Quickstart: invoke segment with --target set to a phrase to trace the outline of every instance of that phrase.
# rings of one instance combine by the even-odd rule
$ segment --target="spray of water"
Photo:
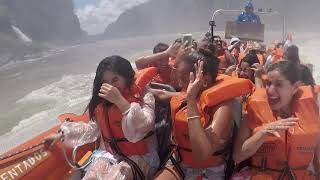
[[[12,29],[20,40],[27,43],[32,42],[32,39],[30,38],[25,34],[17,27],[13,25],[12,24]]]

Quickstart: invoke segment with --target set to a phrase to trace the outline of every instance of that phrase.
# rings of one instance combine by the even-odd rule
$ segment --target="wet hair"
[[[296,45],[292,45],[288,47],[284,53],[284,59],[289,60],[287,61],[291,61],[295,63],[300,63],[299,50],[299,49]]]
[[[111,56],[107,57],[100,62],[98,66],[96,71],[96,75],[94,79],[93,86],[92,96],[90,101],[86,109],[87,110],[89,110],[90,119],[94,118],[95,109],[100,102],[104,101],[98,96],[101,87],[103,83],[103,76],[105,71],[108,70],[123,77],[125,79],[127,87],[129,88],[133,85],[134,81],[134,77],[135,73],[129,61],[119,56],[113,55],[115,56]],[[105,105],[110,107],[113,103],[106,101]]]
[[[296,73],[299,72],[299,64],[293,63],[289,61],[281,61],[275,64],[272,64],[267,70],[268,73],[272,71],[277,70],[292,84],[293,84],[299,81],[300,79],[300,73]]]
[[[210,32],[207,32],[203,38],[201,40],[202,43],[206,43],[206,46],[205,47],[201,47],[197,46],[198,48],[204,50],[202,49],[206,49],[207,53],[208,52],[210,51],[212,54],[216,54],[218,48],[216,43],[214,40],[212,43],[212,37]]]
[[[200,51],[193,52],[187,55],[183,58],[181,62],[186,63],[191,68],[193,72],[195,72],[194,65],[195,64],[197,63],[199,59],[204,62],[203,69],[203,74],[206,75],[210,74],[214,83],[218,74],[219,64],[219,60],[217,57],[213,56],[210,50],[202,49],[202,48],[198,50]]]
[[[311,72],[309,68],[305,65],[299,64],[300,74],[300,81],[304,83],[304,85],[310,86],[308,85],[312,86],[316,85],[315,81]]]
[[[284,43],[282,42],[278,42],[275,46],[276,48],[280,48],[284,46]]]
[[[159,53],[165,51],[169,48],[169,45],[168,45],[164,43],[158,43],[153,49],[153,54]]]
[[[237,50],[240,52],[241,51],[240,47],[236,46],[233,48]]]
[[[254,64],[259,63],[259,60],[257,55],[253,53],[250,53],[246,55],[240,62],[239,66],[240,66],[242,62],[246,62],[251,66]]]

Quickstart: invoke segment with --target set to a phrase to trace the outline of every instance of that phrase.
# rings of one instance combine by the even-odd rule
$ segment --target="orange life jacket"
[[[219,75],[217,78],[217,83],[210,88],[206,90],[201,94],[200,99],[198,106],[201,118],[201,122],[204,128],[207,128],[211,124],[212,120],[212,111],[216,105],[242,95],[250,93],[254,85],[249,80],[236,78],[224,75]],[[186,93],[181,93],[181,95],[171,99],[171,109],[173,124],[173,130],[175,142],[178,146],[178,152],[184,164],[194,168],[205,168],[219,165],[224,163],[224,158],[222,154],[215,156],[214,155],[208,158],[207,160],[200,162],[194,159],[192,153],[191,147],[189,139],[189,134],[187,116],[187,110],[185,101],[185,97]]]
[[[299,118],[298,125],[286,131],[280,132],[281,138],[276,137],[271,135],[266,138],[264,143],[252,157],[253,176],[252,179],[277,179],[284,175],[284,179],[288,178],[292,175],[299,180],[311,179],[306,169],[312,161],[314,157],[317,140],[319,140],[320,130],[319,110],[311,87],[307,86],[301,86],[294,98],[292,109],[295,117]],[[248,100],[247,104],[248,114],[248,124],[253,134],[258,131],[266,125],[277,120],[276,119],[269,105],[267,98],[266,90],[261,88],[256,90]]]
[[[163,71],[161,75],[160,72],[158,73],[157,74],[153,79],[153,81],[158,83],[165,84],[169,84],[171,83],[171,79],[172,69],[171,67],[168,67],[164,73]]]
[[[167,84],[172,85],[171,79],[175,79],[174,78],[172,74],[172,71],[176,62],[175,62],[176,60],[175,59],[170,57],[168,62],[168,66],[169,66],[167,70],[166,68],[166,71],[161,73],[160,75],[160,71],[153,79],[153,81],[158,82],[156,83]],[[157,66],[152,66],[155,67]]]
[[[281,48],[276,48],[274,51],[274,53],[272,57],[272,62],[271,60],[272,64],[276,64],[277,63],[282,59],[283,55],[283,49]]]
[[[146,141],[142,140],[136,143],[132,143],[127,140],[124,135],[122,128],[122,118],[123,118],[122,114],[117,106],[113,105],[107,108],[102,103],[97,106],[95,111],[95,115],[98,123],[107,148],[109,151],[114,153],[111,147],[111,141],[114,141],[118,146],[121,152],[122,153],[127,156],[136,155],[143,155],[148,153],[148,149]],[[141,93],[142,93],[145,87],[153,78],[157,73],[157,68],[148,68],[137,72],[134,85],[131,87],[131,91],[122,95],[125,97],[125,98],[129,103],[134,102],[141,103],[142,101]]]

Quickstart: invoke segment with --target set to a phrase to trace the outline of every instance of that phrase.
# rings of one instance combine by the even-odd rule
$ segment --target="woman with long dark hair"
[[[193,52],[184,57],[177,64],[177,72],[179,84],[183,89],[178,96],[174,96],[171,100],[171,109],[173,132],[174,142],[177,146],[177,151],[175,155],[177,163],[174,163],[175,167],[168,166],[157,175],[156,179],[188,179],[193,180],[198,178],[217,179],[224,179],[226,167],[226,156],[229,151],[225,149],[228,145],[233,124],[232,100],[236,97],[250,92],[252,84],[249,80],[241,79],[218,75],[219,60],[206,50],[200,48],[199,52]]]
[[[261,88],[256,90],[249,98],[247,104],[248,115],[241,123],[238,133],[235,145],[234,159],[237,164],[245,160],[250,159],[249,169],[242,171],[235,175],[235,179],[241,178],[246,179],[315,179],[315,174],[319,175],[320,139],[320,131],[319,110],[314,92],[312,86],[300,86],[298,64],[287,61],[280,61],[279,63],[271,65],[267,72],[267,82],[266,89]]]
[[[64,122],[61,127],[61,133],[50,138],[54,140],[64,137],[64,142],[70,146],[75,147],[95,141],[100,137],[101,141],[99,150],[94,152],[94,160],[84,178],[85,179],[97,178],[108,179],[117,179],[121,178],[130,179],[149,179],[155,172],[158,166],[159,162],[156,139],[152,132],[154,128],[154,96],[145,89],[147,83],[150,82],[157,71],[147,70],[139,74],[136,74],[129,61],[119,56],[110,56],[101,61],[97,69],[93,85],[92,97],[87,108],[90,118],[89,124],[82,123]]]

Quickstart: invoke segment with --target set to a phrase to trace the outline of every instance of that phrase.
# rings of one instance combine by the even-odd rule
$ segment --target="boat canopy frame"
[[[279,16],[281,18],[282,26],[282,38],[284,42],[286,38],[286,19],[285,15],[284,15],[277,11],[272,11],[274,10],[270,9],[269,10],[265,12],[260,9],[258,10],[260,11],[254,12],[259,15],[275,16]],[[211,23],[214,22],[215,24],[216,20],[216,17],[220,14],[233,14],[237,13],[239,14],[243,12],[243,10],[231,10],[223,9],[219,9],[215,11],[214,12],[210,21]]]

